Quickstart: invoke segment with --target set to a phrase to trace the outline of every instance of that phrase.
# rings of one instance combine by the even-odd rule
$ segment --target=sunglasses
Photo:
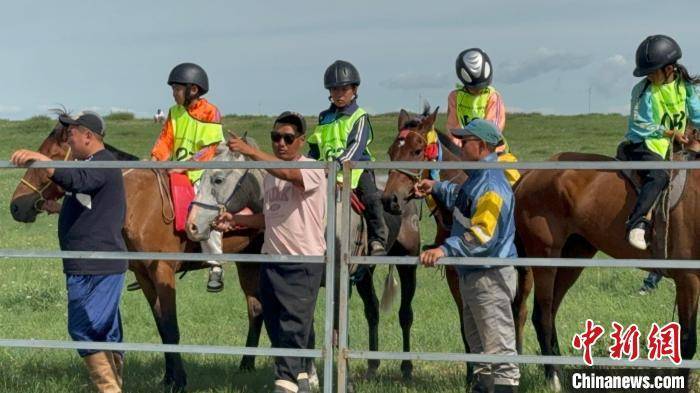
[[[285,144],[289,145],[293,143],[298,137],[298,135],[286,133],[282,133],[275,131],[271,131],[270,133],[271,139],[273,142],[278,143],[282,140],[284,140]]]

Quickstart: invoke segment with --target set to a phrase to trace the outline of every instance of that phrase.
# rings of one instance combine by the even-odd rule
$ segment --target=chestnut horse
[[[434,125],[437,118],[438,107],[431,114],[430,106],[426,105],[422,114],[414,117],[402,109],[398,119],[398,133],[388,152],[391,161],[426,161],[427,133],[432,130],[437,131],[441,152],[441,161],[461,161],[459,149],[451,140],[449,136],[435,129]],[[391,170],[389,175],[383,196],[383,200],[386,210],[396,214],[402,211],[412,194],[413,185],[421,179],[429,177],[429,171]],[[523,326],[527,316],[526,304],[522,299],[526,299],[532,287],[531,275],[528,269],[518,268],[518,292],[513,304],[513,314],[516,321],[516,326]],[[432,213],[437,224],[436,245],[442,244],[449,235],[451,224],[451,213],[442,205],[438,203],[436,207]],[[460,321],[462,320],[462,303],[457,272],[454,266],[445,266],[445,274],[449,288],[458,310]],[[467,180],[467,176],[464,170],[456,169],[445,169],[439,171],[440,180],[449,181],[460,184]],[[522,354],[523,329],[516,329],[517,351]],[[461,322],[460,329],[465,350],[468,354],[469,349]],[[468,380],[472,377],[469,370]]]
[[[516,228],[526,257],[592,258],[599,250],[614,258],[652,258],[651,250],[643,251],[632,248],[626,240],[625,222],[637,198],[634,188],[617,170],[533,170],[524,175],[516,187]],[[560,355],[555,321],[557,312],[565,295],[581,274],[583,267],[533,267],[535,292],[532,320],[535,327],[542,355]],[[678,205],[671,210],[668,240],[668,259],[700,259],[700,222],[696,219],[700,202],[700,171],[688,171],[686,187]],[[670,269],[661,271],[664,275],[673,279],[676,287],[676,301],[681,329],[681,354],[683,359],[691,359],[696,351],[696,320],[700,287],[700,274],[698,270]],[[577,153],[560,153],[550,159],[554,161],[607,161],[613,159],[600,155]],[[560,370],[558,366],[546,365],[545,375],[551,388],[557,391],[560,387]],[[525,302],[528,296],[521,296],[521,301]]]
[[[185,235],[174,230],[169,192],[169,182],[167,172],[162,170],[123,170],[127,204],[127,208],[123,234],[129,251],[150,252],[199,252],[199,244],[187,240]],[[180,339],[176,308],[176,272],[206,267],[202,262],[153,261],[130,261],[129,267],[134,273],[151,308],[163,344],[178,344]],[[20,222],[33,222],[42,209],[63,196],[63,191],[49,179],[46,170],[29,168],[11,198],[11,212],[14,219]],[[258,284],[258,264],[237,263],[239,281],[246,298],[249,323],[246,346],[254,347],[258,345],[262,324],[261,305],[255,294]],[[259,253],[262,242],[262,235],[259,231],[245,230],[232,233],[224,239],[223,247],[224,253]],[[67,142],[67,128],[58,123],[39,147],[39,151],[54,160],[72,160]],[[165,353],[165,373],[163,382],[167,390],[174,392],[184,391],[187,381],[180,353]],[[241,370],[254,369],[254,356],[244,356],[240,365]],[[136,157],[109,148],[116,153],[119,160],[135,159]]]

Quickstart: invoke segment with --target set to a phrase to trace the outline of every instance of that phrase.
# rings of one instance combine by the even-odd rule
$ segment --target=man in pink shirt
[[[327,181],[324,169],[266,169],[269,173],[263,181],[264,201],[264,214],[250,215],[233,215],[227,212],[218,218],[216,228],[225,232],[238,224],[254,228],[265,228],[263,253],[294,255],[324,255],[326,247],[324,235],[326,213]],[[313,346],[313,316],[324,268],[323,264],[262,263],[260,275],[260,287],[265,325],[273,347],[306,349]],[[271,136],[274,156],[253,148],[241,139],[233,138],[228,141],[229,149],[247,156],[255,161],[314,161],[300,155],[300,149],[305,143],[306,122],[300,114],[293,112],[284,112],[276,119]],[[310,392],[307,359],[278,356],[275,360],[275,393]]]

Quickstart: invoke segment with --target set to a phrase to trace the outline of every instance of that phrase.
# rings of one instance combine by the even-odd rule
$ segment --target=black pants
[[[376,185],[374,171],[370,170],[364,170],[359,179],[358,185],[355,191],[361,202],[365,205],[365,209],[363,215],[367,222],[368,242],[377,241],[381,242],[385,247],[387,246],[388,230],[384,217],[384,211],[381,199],[381,195]]]
[[[323,264],[278,264],[268,263],[261,266],[260,283],[261,302],[263,307],[263,315],[265,326],[273,348],[282,348],[313,349],[315,342],[313,319],[318,294],[323,274]],[[286,380],[296,383],[298,374],[308,371],[308,362],[313,359],[293,357],[276,357],[274,371],[276,379]]]
[[[631,229],[641,222],[646,220],[644,216],[650,211],[658,197],[669,184],[670,176],[667,170],[640,170],[638,173],[642,180],[642,184],[640,194],[627,222],[627,230]],[[664,161],[662,157],[648,149],[643,141],[639,143],[623,143],[618,149],[618,157],[631,161]]]

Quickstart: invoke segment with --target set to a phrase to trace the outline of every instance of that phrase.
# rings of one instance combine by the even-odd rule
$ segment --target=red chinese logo
[[[639,340],[640,334],[637,324],[632,324],[626,329],[620,324],[616,322],[611,322],[614,330],[610,335],[613,340],[613,344],[609,348],[610,358],[615,359],[622,359],[623,355],[627,355],[627,358],[631,361],[636,360],[639,356]]]
[[[680,325],[675,322],[671,322],[660,328],[656,323],[652,323],[652,327],[647,339],[648,346],[649,350],[648,357],[649,360],[660,360],[665,357],[669,358],[673,363],[677,365],[681,363],[680,350]]]
[[[605,331],[603,327],[595,324],[592,320],[588,319],[586,321],[586,330],[582,334],[578,334],[573,337],[572,343],[572,347],[578,350],[583,350],[583,358],[585,363],[590,366],[592,365],[592,359],[591,348],[595,343],[603,334]]]

